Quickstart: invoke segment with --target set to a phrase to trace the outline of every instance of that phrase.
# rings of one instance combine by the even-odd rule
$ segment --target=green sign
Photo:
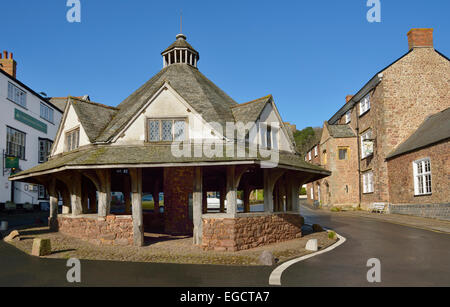
[[[19,158],[17,157],[6,157],[5,160],[5,168],[19,168]]]
[[[31,127],[44,133],[47,133],[47,125],[44,123],[25,113],[17,109],[15,109],[15,119]]]

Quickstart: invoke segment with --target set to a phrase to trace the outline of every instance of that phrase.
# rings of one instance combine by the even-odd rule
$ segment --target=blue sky
[[[296,124],[299,129],[308,126],[320,126],[334,114],[345,102],[345,96],[356,92],[377,72],[407,52],[408,48],[406,33],[413,27],[434,27],[435,48],[450,57],[450,0],[381,0],[381,23],[370,23],[366,20],[367,0],[278,1],[254,0],[193,0],[189,1],[117,0],[81,0],[81,23],[68,23],[66,19],[66,0],[52,0],[40,1],[16,0],[2,2],[0,50],[12,51],[18,63],[18,79],[38,92],[43,91],[50,96],[60,96],[89,94],[93,101],[115,106],[159,71],[163,67],[160,52],[172,43],[179,32],[180,9],[183,13],[183,31],[189,41],[200,53],[199,70],[238,102],[246,102],[272,93],[283,119]]]

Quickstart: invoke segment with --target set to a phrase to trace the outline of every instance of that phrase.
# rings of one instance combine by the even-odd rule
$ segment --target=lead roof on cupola
[[[199,59],[199,55],[198,51],[193,48],[186,40],[186,36],[185,35],[180,33],[176,37],[176,41],[174,42],[160,54],[163,55],[176,48],[185,48],[190,50],[196,53],[198,59]]]

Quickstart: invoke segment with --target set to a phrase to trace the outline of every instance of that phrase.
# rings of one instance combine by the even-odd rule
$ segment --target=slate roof
[[[177,38],[176,41],[173,43],[160,54],[162,54],[166,53],[168,51],[174,48],[187,48],[197,53],[199,59],[199,57],[198,52],[186,41],[186,37],[184,35],[180,34],[176,36],[178,37]]]
[[[196,68],[185,64],[173,64],[164,68],[141,87],[132,94],[119,105],[117,106],[118,112],[97,139],[98,142],[107,142],[119,132],[129,121],[148,101],[161,87],[166,82],[194,108],[203,117],[206,122],[217,122],[223,125],[227,122],[234,122],[234,118],[230,107],[237,105],[236,102],[207,78]]]
[[[118,111],[117,109],[112,107],[97,103],[88,101],[73,97],[69,97],[69,101],[72,105],[91,143],[93,143],[96,139],[101,133],[106,125],[111,121],[114,116]]]
[[[172,154],[170,145],[121,146],[101,145],[90,146],[56,156],[44,163],[14,175],[9,178],[12,179],[19,177],[33,177],[36,173],[53,170],[62,167],[79,167],[86,166],[86,168],[95,165],[126,165],[131,167],[134,165],[142,165],[183,163],[208,162],[235,162],[262,161],[267,160],[260,156],[256,157],[226,157],[224,146],[224,157],[193,157],[184,157],[178,158]],[[295,154],[284,152],[279,152],[279,165],[293,167],[300,170],[310,171],[326,175],[331,173],[324,169],[306,162],[299,156]]]
[[[231,107],[232,113],[236,122],[241,122],[245,123],[252,122],[256,122],[267,102],[269,102],[272,97],[273,96],[269,95],[246,103],[236,105]]]
[[[335,138],[347,138],[356,137],[356,135],[355,133],[349,125],[332,125],[328,124],[327,127],[330,134],[330,136],[334,137]]]
[[[49,100],[48,101],[58,108],[61,112],[64,112],[66,106],[68,101],[69,97],[51,97],[47,99]],[[81,99],[85,100],[90,101],[89,95],[85,95],[83,96],[75,96],[75,98]],[[71,95],[70,97],[72,97]]]
[[[439,142],[450,138],[450,108],[446,109],[436,114],[429,116],[409,138],[398,146],[395,150],[390,153],[387,157],[387,160],[403,154],[419,149],[430,146]]]

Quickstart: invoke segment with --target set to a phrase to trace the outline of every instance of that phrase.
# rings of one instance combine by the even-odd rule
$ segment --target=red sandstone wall
[[[133,225],[131,216],[118,216],[110,215],[104,219],[80,217],[74,217],[76,218],[59,216],[58,221],[59,232],[77,238],[99,245],[133,245]]]
[[[427,148],[400,156],[388,161],[389,177],[389,183],[392,191],[396,192],[391,194],[391,204],[433,204],[448,203],[450,199],[450,142],[447,141]],[[414,189],[413,162],[423,158],[430,158],[432,178],[432,195],[415,196]]]
[[[303,219],[300,215],[288,214],[278,214],[274,215],[253,217],[231,218],[203,219],[203,231],[202,248],[206,250],[227,251],[235,251],[253,248],[260,246],[298,238],[302,236],[301,227],[303,223]]]

